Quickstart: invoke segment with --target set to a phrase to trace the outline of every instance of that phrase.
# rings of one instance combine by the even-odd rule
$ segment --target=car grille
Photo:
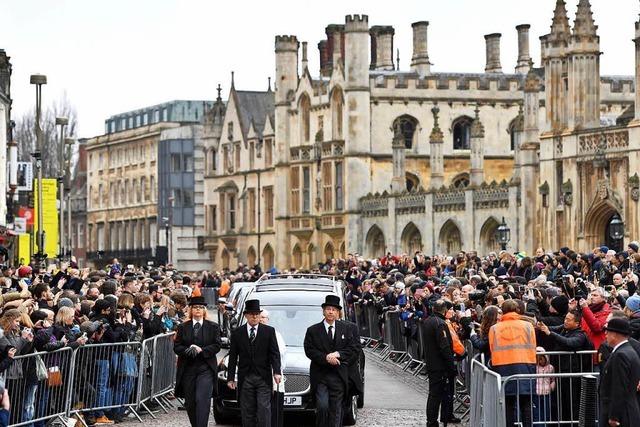
[[[285,382],[285,393],[298,393],[306,391],[310,387],[309,375],[293,374],[287,374]]]

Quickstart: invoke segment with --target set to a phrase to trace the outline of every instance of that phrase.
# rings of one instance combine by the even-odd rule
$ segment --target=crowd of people
[[[309,271],[343,278],[347,286],[345,310],[349,319],[360,324],[357,307],[373,307],[383,329],[385,312],[397,312],[407,342],[423,340],[430,350],[423,356],[430,385],[427,409],[428,426],[459,421],[452,410],[457,362],[466,358],[465,342],[469,340],[488,366],[504,376],[519,374],[586,372],[599,369],[603,376],[609,371],[607,361],[627,344],[640,350],[640,297],[637,293],[640,270],[639,243],[632,242],[620,253],[603,246],[588,253],[579,253],[565,247],[554,253],[539,247],[533,255],[503,251],[480,255],[475,252],[461,252],[454,256],[400,255],[390,254],[371,260],[356,254],[319,264]],[[0,425],[8,425],[9,415],[14,422],[29,422],[43,417],[42,407],[57,385],[55,368],[25,361],[18,357],[37,352],[53,352],[66,348],[76,349],[88,344],[135,342],[177,329],[189,316],[189,298],[200,295],[200,287],[216,288],[220,296],[227,295],[235,282],[255,281],[264,274],[260,267],[239,265],[236,269],[185,275],[172,266],[146,267],[123,266],[115,260],[104,269],[80,269],[72,262],[40,271],[24,266],[17,268],[2,266],[0,306],[0,379]],[[550,376],[532,382],[515,382],[507,388],[507,423],[576,419],[581,390],[574,377],[557,380]],[[132,382],[120,382],[114,391],[113,369],[126,370],[126,363],[110,364],[110,360],[94,360],[98,380],[93,385],[93,407],[117,406],[111,410],[84,412],[87,424],[109,424],[121,421],[126,412],[117,403],[127,401],[134,388]],[[636,381],[633,373],[640,370],[640,360],[621,350],[629,376],[610,385],[617,390],[600,390],[606,425],[624,425],[625,415],[639,410],[635,399],[624,399],[624,407],[607,397]],[[535,352],[593,350],[594,355],[555,359]],[[571,391],[555,398],[560,388]],[[72,396],[77,405],[82,405],[80,396]],[[20,399],[11,398],[20,387]],[[44,357],[45,365],[56,365]],[[304,272],[291,267],[287,272]]]

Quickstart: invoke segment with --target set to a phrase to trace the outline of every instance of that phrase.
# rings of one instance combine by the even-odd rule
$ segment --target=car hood
[[[305,354],[303,347],[290,347],[288,346],[284,357],[285,361],[285,372],[292,373],[301,373],[308,374],[310,367],[310,361]]]

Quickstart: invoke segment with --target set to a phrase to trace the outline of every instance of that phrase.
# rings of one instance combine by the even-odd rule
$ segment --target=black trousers
[[[263,379],[256,374],[250,373],[244,378],[240,393],[240,405],[242,416],[242,423],[243,427],[271,427],[271,407],[272,387],[271,383],[267,385]]]
[[[448,374],[444,371],[429,371],[428,373],[429,389],[426,409],[427,421],[427,427],[439,427],[438,416],[440,413],[440,416],[445,425],[449,415],[447,406],[448,402],[444,401],[449,399],[447,397],[448,391]]]
[[[182,379],[185,398],[185,407],[192,427],[207,427],[210,412],[212,395],[214,383],[214,372],[205,364],[198,364],[187,368]]]
[[[343,412],[345,393],[345,387],[344,383],[338,375],[331,374],[324,378],[320,379],[316,389],[316,427],[342,427]]]
[[[274,392],[271,401],[271,427],[282,427],[284,418],[284,392]]]
[[[532,423],[532,407],[531,396],[527,394],[523,394],[519,395],[505,395],[505,402],[506,406],[505,410],[506,426],[511,427],[515,425],[526,427],[531,427]]]

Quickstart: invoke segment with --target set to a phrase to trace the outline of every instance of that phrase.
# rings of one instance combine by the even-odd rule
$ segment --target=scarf
[[[603,306],[605,305],[606,301],[602,301],[601,303],[593,304],[589,304],[589,307],[592,312],[594,312],[594,313],[599,311],[602,310]]]

